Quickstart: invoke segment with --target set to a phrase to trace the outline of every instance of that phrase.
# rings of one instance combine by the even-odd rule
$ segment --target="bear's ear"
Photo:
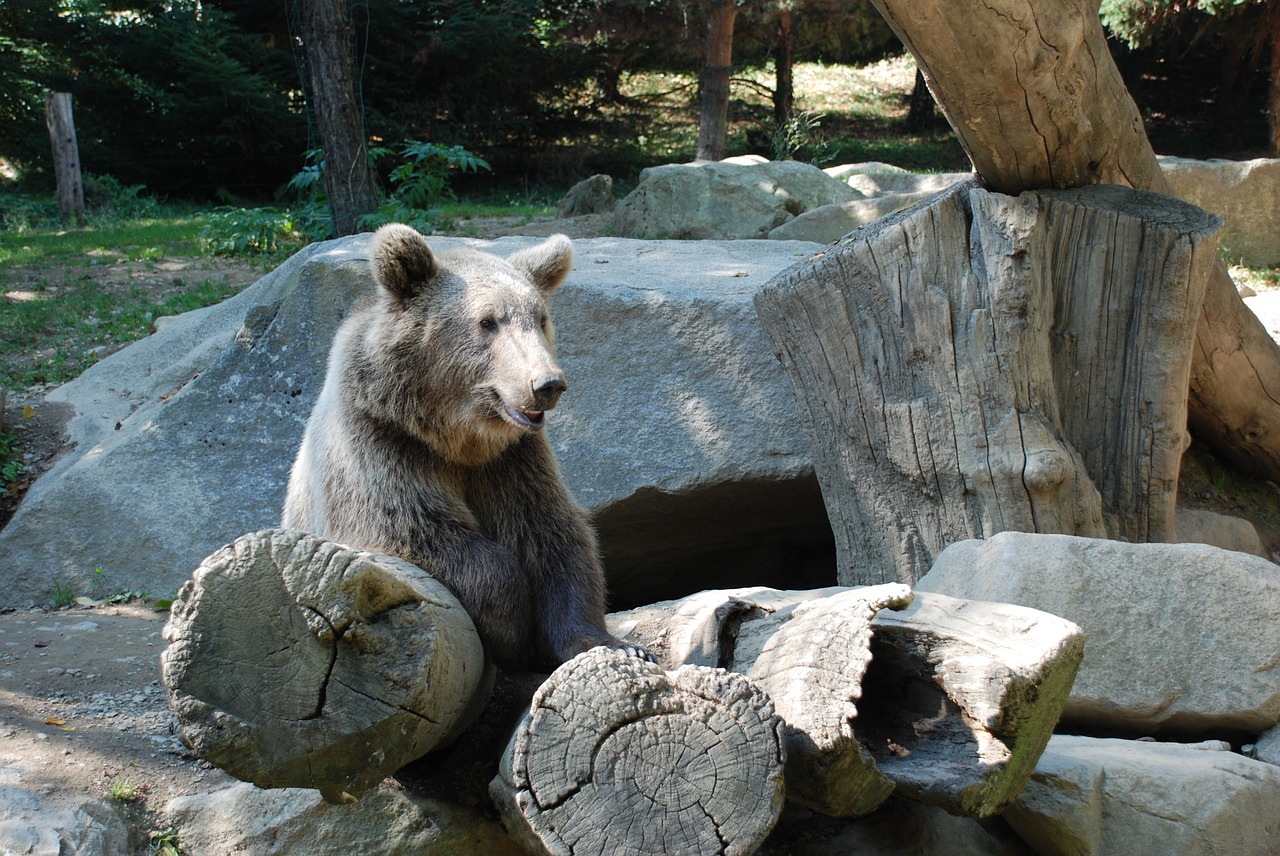
[[[373,239],[370,261],[374,279],[394,297],[406,302],[417,294],[436,272],[437,268],[436,260],[424,236],[412,228],[402,224],[387,224],[378,229]]]
[[[508,259],[510,264],[529,275],[535,285],[545,297],[549,296],[567,277],[572,267],[573,257],[571,240],[563,234],[556,234],[537,246],[521,251]]]

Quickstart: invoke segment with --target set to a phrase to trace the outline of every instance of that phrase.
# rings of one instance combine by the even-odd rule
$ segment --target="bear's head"
[[[370,405],[456,463],[474,466],[489,460],[526,434],[539,432],[568,385],[554,353],[548,298],[572,269],[572,251],[569,239],[561,234],[505,259],[468,249],[435,254],[422,234],[402,224],[381,227],[372,239],[371,268],[383,294],[374,322],[366,329],[363,345],[365,378],[358,382],[370,396],[380,395],[383,400]]]

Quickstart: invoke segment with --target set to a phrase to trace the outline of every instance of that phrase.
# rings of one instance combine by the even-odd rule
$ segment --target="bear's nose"
[[[531,382],[531,389],[536,409],[549,410],[555,407],[561,394],[567,389],[567,383],[562,375],[557,373],[537,376]]]

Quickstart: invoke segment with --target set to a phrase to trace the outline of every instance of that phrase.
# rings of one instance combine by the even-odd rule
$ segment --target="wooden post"
[[[60,213],[66,220],[74,219],[76,225],[83,225],[85,220],[85,207],[77,140],[74,125],[71,95],[67,93],[45,92],[46,119],[52,146]]]

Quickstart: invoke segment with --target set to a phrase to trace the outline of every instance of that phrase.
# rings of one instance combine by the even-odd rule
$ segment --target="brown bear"
[[[378,294],[354,310],[338,331],[330,355],[325,383],[309,420],[289,482],[282,524],[343,544],[399,556],[427,570],[449,588],[469,613],[490,657],[504,670],[546,671],[594,646],[610,646],[647,658],[648,654],[613,637],[605,628],[604,581],[593,530],[565,486],[544,431],[546,417],[567,387],[555,355],[547,299],[572,269],[570,239],[560,234],[506,259],[468,249],[434,254],[422,234],[395,223],[379,228],[372,241],[371,264]]]

